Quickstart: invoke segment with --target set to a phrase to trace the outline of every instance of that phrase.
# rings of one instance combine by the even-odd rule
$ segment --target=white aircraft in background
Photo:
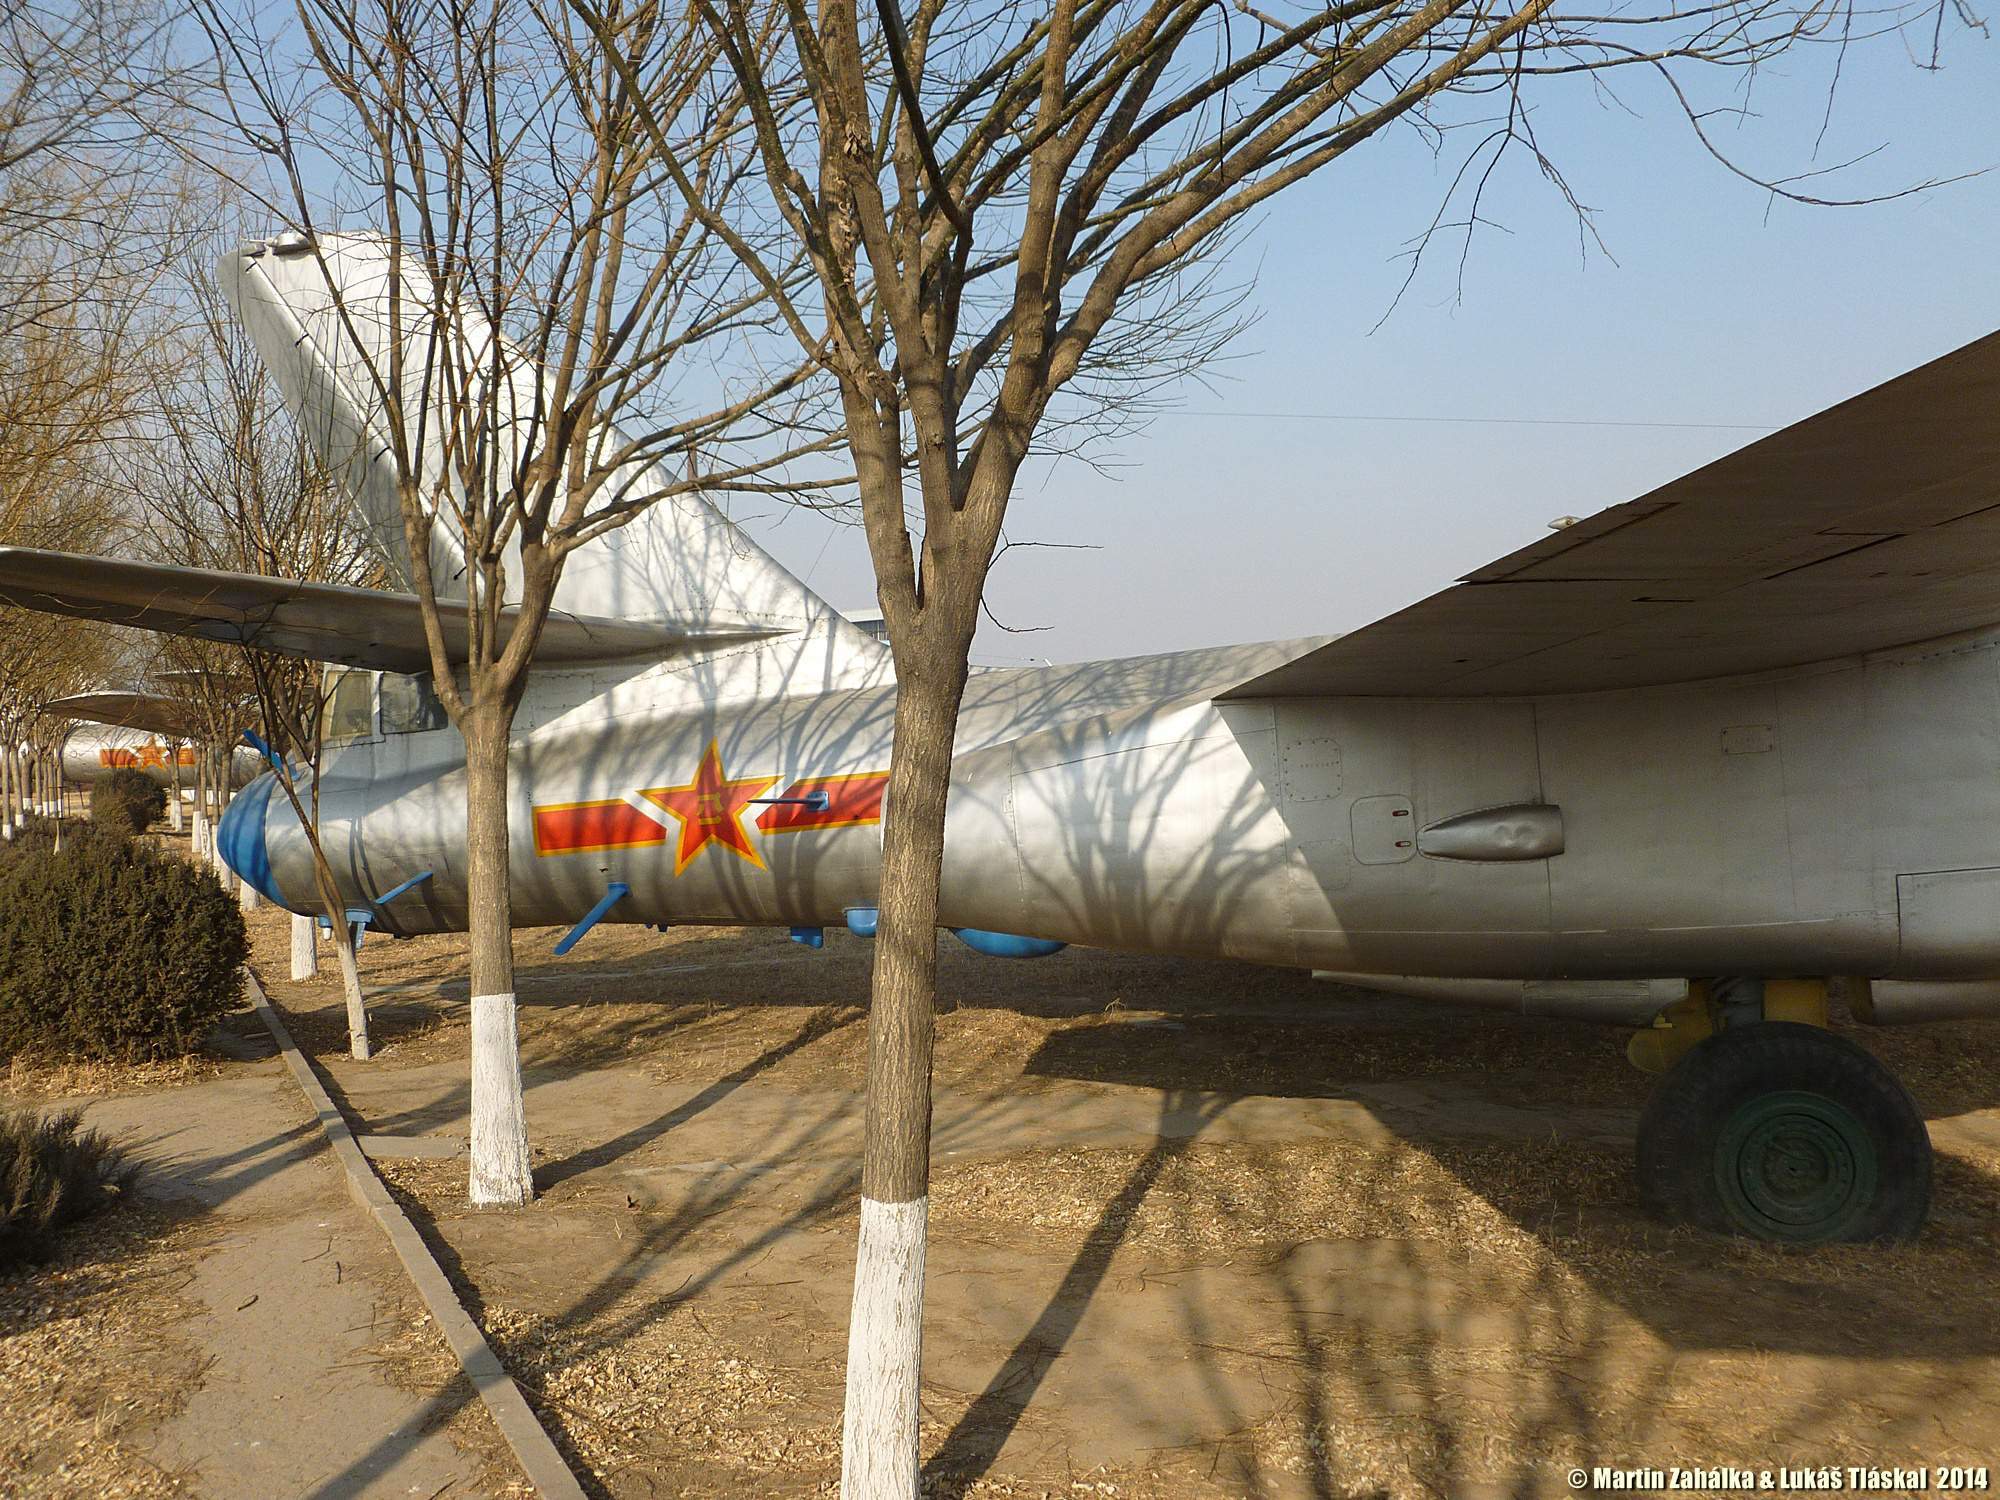
[[[1030,956],[1073,943],[1308,967],[1378,988],[1632,1026],[1632,1060],[1664,1075],[1638,1132],[1641,1183],[1658,1210],[1721,1229],[1795,1242],[1909,1236],[1927,1212],[1931,1151],[1921,1115],[1889,1071],[1827,1026],[1827,980],[1840,977],[1859,1019],[1881,1023],[2000,1013],[2000,342],[1997,334],[1533,544],[1420,603],[1346,636],[974,675],[958,728],[940,911],[975,948]],[[575,924],[562,951],[595,922],[783,924],[814,945],[830,924],[872,932],[895,685],[889,657],[702,501],[668,501],[571,557],[515,729],[510,806],[515,921]],[[392,934],[465,926],[463,752],[432,694],[414,597],[109,559],[0,549],[0,598],[17,605],[261,646],[337,663],[321,780],[322,834],[351,907]],[[222,273],[240,315],[392,561],[402,534],[313,248],[281,240],[239,251]],[[268,776],[237,797],[219,834],[233,868],[280,905],[311,910],[306,841]],[[319,246],[351,309],[384,302],[380,243],[348,238]],[[436,577],[454,576],[455,539],[439,526]]]

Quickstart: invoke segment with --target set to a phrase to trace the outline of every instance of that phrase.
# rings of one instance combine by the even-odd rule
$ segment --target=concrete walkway
[[[456,1412],[461,1439],[471,1423],[488,1423],[460,1374],[437,1375],[434,1389],[413,1393],[391,1384],[372,1348],[418,1310],[378,1232],[349,1200],[318,1127],[277,1059],[236,1065],[226,1078],[156,1093],[97,1101],[86,1109],[87,1122],[127,1140],[147,1164],[141,1191],[158,1199],[191,1201],[212,1212],[217,1238],[196,1264],[187,1295],[206,1311],[184,1334],[212,1357],[185,1408],[162,1432],[154,1458],[168,1468],[194,1467],[193,1488],[210,1500],[333,1500],[337,1497],[442,1497],[492,1494],[508,1480],[496,1432],[465,1453],[441,1427]]]

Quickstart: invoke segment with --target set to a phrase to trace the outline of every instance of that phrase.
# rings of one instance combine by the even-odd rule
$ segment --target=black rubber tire
[[[1762,1022],[1731,1028],[1700,1043],[1662,1078],[1640,1118],[1636,1166],[1642,1202],[1657,1215],[1714,1231],[1794,1244],[1913,1239],[1928,1213],[1932,1171],[1931,1146],[1922,1116],[1902,1084],[1864,1048],[1820,1028],[1789,1022]]]

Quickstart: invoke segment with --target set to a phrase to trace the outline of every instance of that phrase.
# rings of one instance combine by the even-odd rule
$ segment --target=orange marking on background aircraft
[[[192,748],[182,747],[170,758],[167,746],[155,742],[133,747],[105,747],[98,751],[99,764],[107,768],[146,769],[167,769],[174,764],[191,767],[196,763]]]

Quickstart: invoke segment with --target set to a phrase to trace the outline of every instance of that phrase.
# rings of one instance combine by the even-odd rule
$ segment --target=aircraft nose
[[[269,801],[276,787],[275,774],[267,772],[244,787],[227,805],[216,829],[217,848],[225,864],[251,887],[276,904],[286,905],[273,876],[266,837],[266,821]]]

